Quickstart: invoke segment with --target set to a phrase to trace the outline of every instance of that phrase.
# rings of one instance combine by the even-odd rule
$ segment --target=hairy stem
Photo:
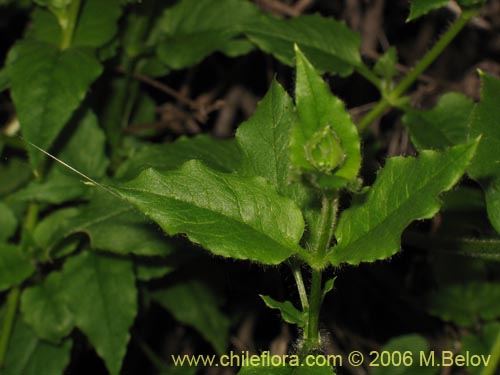
[[[308,320],[306,329],[304,333],[304,338],[303,353],[308,353],[319,348],[321,343],[319,331],[319,317],[323,298],[322,279],[322,268],[312,268],[312,277],[309,298]],[[330,195],[324,195],[322,199],[322,206],[318,234],[312,245],[317,264],[323,264],[326,253],[328,251],[333,236],[337,213],[338,203],[338,198],[337,193]]]
[[[303,311],[307,311],[309,307],[307,292],[304,283],[301,270],[300,265],[296,259],[292,259],[289,261],[289,265],[296,283],[302,308]]]
[[[397,102],[406,91],[418,78],[437,58],[456,36],[478,12],[478,10],[472,11],[463,11],[460,15],[453,23],[449,29],[444,33],[438,41],[403,79],[388,95],[390,99],[386,98],[382,98],[378,104],[359,121],[358,128],[362,132],[377,119],[384,114],[385,111]]]

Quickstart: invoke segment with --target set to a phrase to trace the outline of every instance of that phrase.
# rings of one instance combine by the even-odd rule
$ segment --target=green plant
[[[220,310],[212,289],[198,280],[187,280],[156,289],[147,283],[173,273],[183,260],[185,249],[159,232],[151,220],[170,236],[182,234],[214,255],[266,265],[287,264],[294,277],[301,306],[261,295],[266,306],[279,310],[284,321],[300,327],[299,357],[321,352],[325,339],[319,330],[321,306],[326,294],[334,288],[334,278],[327,277],[343,266],[386,259],[400,251],[402,233],[413,221],[433,218],[443,205],[440,197],[459,183],[466,172],[484,191],[488,216],[494,228],[500,233],[498,123],[500,80],[482,73],[483,93],[478,105],[459,94],[446,94],[430,112],[413,109],[405,93],[476,14],[482,2],[459,1],[463,8],[459,17],[409,73],[396,82],[397,52],[390,48],[371,69],[359,56],[360,38],[343,23],[315,14],[282,20],[261,12],[252,3],[242,0],[182,0],[170,8],[151,0],[136,4],[123,0],[92,0],[40,1],[30,4],[31,24],[25,35],[12,46],[0,75],[0,89],[9,90],[17,117],[2,136],[0,146],[10,159],[1,166],[0,290],[8,292],[1,314],[0,365],[2,374],[25,374],[62,373],[70,361],[73,329],[77,328],[85,335],[111,374],[119,374],[137,313],[152,300],[167,308],[176,319],[195,327],[220,355],[226,351],[231,320]],[[160,146],[146,141],[147,133],[129,137],[124,131],[129,122],[152,122],[154,101],[133,77],[160,77],[195,64],[216,50],[234,58],[257,48],[297,70],[293,100],[276,79],[251,118],[239,126],[234,139],[222,141],[201,135]],[[361,180],[362,138],[369,126],[391,107],[401,110],[419,157],[389,157],[370,187]],[[319,72],[349,76],[356,71],[380,91],[380,100],[356,125],[340,100],[332,94]],[[499,256],[498,238],[440,238],[437,247],[452,248],[487,259]],[[334,373],[330,367],[290,368],[243,368],[240,374]],[[475,315],[495,321],[500,314],[497,307],[465,312],[454,321],[466,327]],[[448,2],[413,0],[409,20],[420,16]],[[494,360],[481,374],[493,374],[499,362],[499,338],[493,349]],[[201,115],[209,109],[180,96],[188,109]],[[428,348],[421,338],[409,337],[402,345]],[[142,345],[161,371],[169,372],[147,346]],[[430,311],[447,321],[450,315],[434,304]],[[422,241],[418,233],[408,233],[410,243]],[[58,163],[44,157],[44,149],[55,155]],[[27,151],[29,163],[15,152]],[[499,331],[491,322],[487,332]],[[122,76],[105,73],[116,69]]]

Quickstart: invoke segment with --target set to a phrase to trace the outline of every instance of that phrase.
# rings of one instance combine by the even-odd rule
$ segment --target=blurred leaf
[[[466,327],[470,327],[474,326],[479,318],[486,320],[493,320],[500,317],[500,283],[476,282],[472,282],[466,285],[454,285],[439,289],[431,295],[429,312],[445,321],[450,321],[458,325]]]
[[[0,93],[10,88],[10,81],[7,72],[5,68],[1,68],[0,71]]]
[[[397,73],[397,69],[396,67],[398,60],[397,51],[395,47],[391,47],[376,61],[374,68],[374,72],[380,76],[384,79],[389,82],[394,78]]]
[[[92,248],[114,252],[120,254],[134,254],[148,256],[165,256],[172,252],[171,246],[161,231],[132,206],[116,198],[105,192],[95,192],[89,204],[78,210],[57,211],[39,223],[35,231],[35,238],[38,244],[49,252],[62,240],[76,233],[85,233],[89,238]]]
[[[442,198],[442,211],[470,211],[472,210],[484,212],[485,206],[485,202],[484,197],[480,189],[465,186],[461,186],[457,188],[444,194]]]
[[[119,375],[130,337],[129,331],[137,313],[137,293],[132,263],[128,260],[106,256],[90,251],[86,251],[66,261],[62,273],[64,287],[63,294],[69,309],[73,313],[75,324],[87,337],[100,357],[104,360],[107,368],[112,375]]]
[[[10,51],[7,62],[7,68],[12,87],[11,92],[23,133],[25,139],[46,150],[50,147],[84,97],[91,84],[101,73],[102,67],[94,58],[85,52],[77,49],[71,48],[62,51],[51,45],[41,42],[25,40],[17,43]],[[34,168],[38,166],[43,157],[39,150],[29,148],[30,159]]]
[[[410,0],[410,13],[407,19],[407,22],[414,20],[428,13],[433,10],[444,7],[449,4],[449,0]]]
[[[423,337],[417,334],[409,334],[391,339],[388,343],[384,345],[380,352],[384,351],[393,354],[391,358],[394,358],[394,364],[398,363],[401,355],[401,364],[396,366],[392,365],[393,361],[389,366],[374,367],[371,375],[435,375],[440,371],[432,366],[420,366],[419,359],[422,353],[429,353],[430,349],[427,340]],[[405,353],[412,353],[407,356],[412,359],[412,365],[408,366],[404,363]],[[394,356],[395,353],[399,353],[398,355]]]
[[[415,110],[411,109],[407,110],[403,118],[403,122],[409,129],[411,138],[413,143],[419,150],[428,149],[442,150],[450,146],[465,142],[467,138],[469,120],[474,104],[472,100],[463,94],[450,92],[443,95],[437,104],[433,109],[426,111]]]
[[[68,141],[64,145],[58,157],[73,168],[90,177],[97,180],[104,176],[108,163],[105,151],[105,137],[97,122],[95,115],[89,110],[78,122],[76,130]],[[23,189],[17,192],[13,196],[15,199],[28,201],[33,200],[55,204],[59,204],[82,196],[89,189],[81,181],[82,178],[66,167],[60,165],[56,162],[48,173],[43,182],[33,182]]]
[[[163,277],[168,274],[169,274],[175,270],[175,265],[163,264],[158,260],[154,263],[147,263],[135,262],[135,269],[137,280],[144,281],[148,281],[159,278]]]
[[[418,158],[406,157],[395,157],[388,159],[384,168],[380,171],[374,184],[369,190],[366,200],[362,204],[354,206],[342,212],[336,232],[337,244],[330,253],[330,260],[336,265],[343,263],[358,264],[362,262],[371,262],[389,257],[396,253],[400,248],[400,240],[402,232],[412,221],[422,219],[431,218],[440,210],[440,202],[436,199],[440,194],[454,186],[461,177],[473,156],[477,146],[476,142],[459,145],[440,153],[432,151],[422,151]]]
[[[57,345],[39,339],[29,326],[24,323],[20,317],[17,317],[6,354],[5,367],[2,368],[1,375],[46,375],[63,374],[66,367],[69,364],[72,345],[72,341],[68,339]]]
[[[317,179],[317,184],[324,188],[339,188],[344,186],[350,181],[356,178],[361,163],[360,148],[360,142],[356,127],[340,100],[332,95],[327,85],[302,53],[297,48],[297,78],[295,92],[297,109],[299,121],[292,129],[290,146],[292,163],[296,166],[313,173]],[[323,140],[327,142],[323,145]]]
[[[34,272],[35,268],[34,264],[23,255],[20,248],[16,246],[3,243],[0,243],[0,291],[6,290],[13,286],[20,284]]]
[[[498,105],[498,99],[500,96],[500,79],[485,74],[481,74],[483,87],[482,88],[481,101],[476,106],[471,116],[470,131],[470,137],[482,136],[477,152],[468,170],[470,176],[479,182],[485,194],[488,216],[493,227],[500,233],[500,155],[499,151],[500,147],[500,108]]]
[[[482,355],[487,356],[492,353],[493,346],[500,332],[500,322],[490,322],[482,326],[481,331],[476,334],[469,334],[464,336],[461,341],[462,347],[461,353],[465,355],[466,352],[472,353],[475,355]],[[475,366],[467,366],[467,371],[472,375],[481,375],[484,369],[483,365]]]
[[[235,46],[231,42],[241,31],[243,24],[256,17],[258,13],[257,9],[252,3],[242,0],[182,0],[175,6],[166,10],[160,22],[162,34],[158,48],[158,55],[165,64],[174,69],[181,69],[196,64],[205,57],[216,51],[227,50]]]
[[[160,305],[166,309],[179,321],[193,327],[209,342],[210,342],[219,354],[225,353],[228,345],[230,321],[226,315],[220,311],[218,307],[219,303],[210,288],[199,282],[193,281],[184,283],[180,283],[162,290],[153,292],[152,296]]]
[[[280,311],[281,316],[284,321],[288,323],[295,324],[300,327],[304,327],[306,323],[307,315],[294,307],[290,301],[279,302],[268,296],[260,295],[261,298],[268,307],[272,309],[276,309]]]
[[[52,12],[45,8],[40,8],[36,7],[31,14],[31,21],[26,32],[25,37],[31,39],[36,39],[36,40],[48,43],[54,46],[58,46],[60,44],[62,37],[62,32],[56,17]]]
[[[208,168],[198,161],[194,160],[184,164],[180,169],[162,174],[152,169],[145,170],[134,180],[119,187],[114,187],[121,197],[132,204],[160,225],[165,232],[171,235],[185,233],[192,242],[201,244],[206,249],[217,255],[239,259],[248,259],[267,264],[277,264],[301,250],[298,244],[304,229],[304,222],[300,211],[293,202],[281,196],[262,178],[250,178],[218,172]]]
[[[52,272],[41,284],[25,289],[22,294],[20,308],[24,319],[35,331],[38,337],[44,339],[57,343],[71,332],[74,326],[73,315],[69,310],[65,302],[63,293],[66,286],[59,272]]]
[[[152,168],[161,172],[164,172],[178,168],[186,162],[193,159],[202,161],[204,164],[213,169],[224,172],[231,172],[237,169],[240,165],[241,153],[235,141],[233,140],[218,140],[206,135],[199,135],[192,138],[188,138],[183,136],[174,142],[160,145],[152,144],[139,144],[137,148],[130,156],[120,167],[115,175],[120,179],[127,180],[132,179],[145,169]]]
[[[8,163],[4,164],[0,164],[0,179],[2,182],[0,185],[0,196],[4,196],[15,191],[27,183],[33,176],[30,166],[28,163],[18,158],[9,158]]]
[[[15,234],[18,225],[18,221],[16,217],[12,211],[5,203],[0,201],[0,242],[3,242],[7,240]]]
[[[354,68],[362,63],[359,52],[360,44],[360,36],[348,28],[345,23],[341,22],[315,14],[316,15],[306,15],[289,19],[279,19],[272,16],[264,15],[244,25],[244,30],[249,39],[265,52],[271,54],[281,62],[290,66],[294,65],[294,44],[296,43],[317,69],[323,72],[337,73],[344,77],[351,74]]]
[[[261,366],[263,367],[251,366],[243,366],[237,374],[240,375],[335,375],[335,371],[331,367],[325,366],[277,366],[269,367]]]
[[[226,55],[233,58],[245,55],[249,53],[255,49],[255,45],[247,40],[243,39],[235,39],[226,43],[226,45],[220,51]]]

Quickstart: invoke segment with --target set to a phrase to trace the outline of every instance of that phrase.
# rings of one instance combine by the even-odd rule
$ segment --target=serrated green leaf
[[[303,54],[296,48],[297,78],[295,91],[297,110],[299,120],[292,130],[290,147],[292,163],[297,167],[315,174],[318,184],[323,187],[339,188],[344,186],[350,181],[356,178],[361,163],[360,148],[360,142],[356,127],[346,110],[342,101],[332,95],[326,84]],[[337,138],[333,145],[327,142],[324,149],[321,138],[317,143],[314,138],[323,135]],[[326,166],[331,170],[322,169]],[[308,151],[311,147],[310,155]]]
[[[248,259],[267,264],[277,264],[301,250],[298,244],[304,229],[304,223],[301,212],[292,201],[277,194],[275,190],[262,178],[249,178],[210,170],[198,161],[194,160],[184,164],[180,169],[162,174],[152,169],[146,170],[134,180],[115,189],[121,197],[131,203],[153,220],[157,222],[164,231],[171,235],[185,233],[192,242],[200,244],[214,254],[239,259]]]
[[[410,5],[410,13],[407,19],[407,22],[414,20],[428,13],[433,10],[441,8],[445,6],[449,3],[449,0],[411,0]]]
[[[6,355],[5,364],[1,371],[1,375],[46,375],[63,374],[66,367],[69,363],[72,345],[72,341],[68,339],[57,345],[52,344],[38,338],[31,328],[18,317],[16,320]]]
[[[120,254],[132,254],[147,256],[167,256],[174,250],[160,230],[148,220],[132,206],[104,192],[96,192],[88,205],[79,210],[72,210],[57,211],[45,219],[36,227],[34,235],[38,245],[49,254],[60,241],[76,233],[85,233],[89,238],[91,245],[94,249],[110,251]]]
[[[460,93],[456,93],[451,92],[443,95],[437,104],[433,109],[426,111],[412,110],[414,109],[407,110],[403,118],[403,122],[409,129],[411,138],[413,143],[419,150],[428,149],[442,150],[450,146],[465,142],[467,140],[469,119],[472,111],[474,103],[471,99]]]
[[[294,65],[294,43],[298,44],[301,50],[308,56],[315,67],[323,72],[339,73],[342,77],[352,73],[354,67],[359,66],[362,62],[359,52],[360,44],[360,36],[348,28],[344,22],[339,22],[331,18],[326,18],[316,14],[314,15],[306,15],[286,20],[264,15],[252,22],[244,25],[244,30],[249,39],[264,51],[271,54],[286,65]]]
[[[236,133],[236,139],[243,152],[243,160],[240,170],[245,174],[264,177],[282,193],[288,183],[288,176],[290,169],[290,132],[296,121],[296,117],[292,100],[278,82],[274,81],[265,97],[259,104],[256,111],[249,120],[240,125]]]
[[[435,375],[440,371],[432,366],[420,366],[420,362],[419,359],[422,354],[429,353],[429,344],[425,338],[417,334],[409,334],[391,339],[388,343],[384,345],[381,351],[385,351],[391,353],[400,353],[396,356],[392,355],[395,358],[394,363],[399,362],[399,358],[401,354],[401,364],[396,366],[391,364],[388,366],[374,367],[371,375]],[[405,353],[410,353],[407,357],[412,360],[412,365],[406,365],[404,361]]]
[[[438,198],[439,194],[448,190],[457,183],[474,155],[477,145],[476,141],[470,143],[456,146],[441,153],[430,151],[423,151],[418,158],[409,158],[397,157],[388,159],[384,168],[379,172],[376,182],[370,189],[364,203],[350,208],[342,212],[336,232],[337,244],[330,253],[329,257],[333,264],[369,262],[390,257],[400,249],[400,240],[403,230],[414,220],[431,218],[438,212],[440,205]]]
[[[462,326],[469,327],[474,326],[479,318],[486,320],[493,320],[500,317],[500,283],[476,282],[465,285],[454,285],[440,289],[431,295],[429,310],[430,313],[446,321],[450,321]]]
[[[51,45],[42,42],[25,40],[17,43],[10,51],[7,62],[8,75],[11,81],[11,93],[21,125],[24,138],[29,141],[44,149],[49,149],[52,144],[84,97],[90,85],[101,73],[102,67],[94,58],[84,51],[72,48],[62,51]],[[29,148],[30,158],[33,166],[37,167],[43,156],[37,149]]]
[[[68,307],[74,317],[75,325],[86,335],[98,354],[104,361],[109,372],[113,375],[119,375],[122,363],[130,337],[129,330],[137,313],[137,294],[132,263],[128,260],[111,257],[88,251],[67,260],[64,265],[62,276],[65,286],[63,294]]]
[[[20,248],[16,246],[2,243],[0,243],[0,291],[8,289],[13,286],[18,285],[31,275],[34,272],[35,268],[34,264],[23,255]]]
[[[97,122],[95,115],[89,109],[78,122],[76,130],[65,144],[58,156],[62,160],[69,165],[77,170],[90,177],[97,180],[104,176],[108,163],[105,151],[105,137]],[[33,182],[23,189],[15,193],[11,198],[28,201],[33,200],[43,202],[58,204],[80,197],[87,191],[88,187],[81,182],[81,177],[76,175],[74,172],[65,167],[55,163],[47,175],[43,182]]]
[[[242,25],[257,16],[258,10],[251,2],[243,0],[182,0],[175,6],[166,10],[160,21],[161,30],[163,34],[158,47],[158,55],[165,64],[174,69],[181,69],[192,65],[200,61],[206,56],[214,52],[230,48],[231,42],[241,31]]]
[[[3,242],[7,240],[16,232],[18,221],[15,215],[9,207],[4,203],[0,201],[0,242]]]
[[[148,144],[148,143],[141,144],[135,149],[126,162],[121,165],[116,174],[117,177],[124,180],[132,179],[145,169],[152,168],[160,172],[164,172],[178,168],[187,161],[195,159],[201,161],[209,167],[216,170],[226,172],[231,172],[239,168],[241,159],[241,152],[234,140],[218,140],[206,135],[199,135],[192,138],[181,137],[174,142],[161,145]]]
[[[486,357],[492,353],[493,346],[497,338],[500,331],[500,322],[490,322],[481,327],[481,331],[476,334],[469,334],[464,336],[461,341],[462,347],[461,353],[465,355],[468,352],[477,355],[483,355]],[[473,366],[471,365],[467,366],[467,371],[472,375],[481,375],[485,367],[481,364],[478,366]]]
[[[500,110],[498,106],[498,99],[500,96],[500,80],[486,74],[482,74],[482,88],[481,101],[476,106],[471,116],[470,131],[470,137],[482,136],[477,152],[468,170],[470,176],[479,182],[485,194],[488,216],[494,228],[500,233],[500,153],[498,152],[500,145]]]
[[[391,47],[376,61],[374,68],[374,72],[380,76],[388,82],[392,80],[397,73],[397,69],[396,67],[398,60],[397,51],[395,47]]]
[[[281,316],[284,321],[288,323],[295,324],[300,327],[304,327],[306,319],[306,314],[296,309],[290,301],[279,302],[268,296],[260,295],[261,298],[268,307],[272,309],[276,309],[280,311]]]
[[[59,272],[53,272],[40,284],[26,289],[22,292],[20,307],[24,319],[36,333],[38,337],[47,340],[54,342],[58,342],[70,333],[74,326],[73,316],[66,305],[63,294],[63,290],[67,287]]]
[[[156,291],[152,294],[153,299],[166,309],[179,321],[194,327],[208,342],[210,342],[219,354],[225,353],[227,348],[230,323],[229,319],[218,308],[219,303],[210,288],[199,282],[193,281],[184,283],[180,283],[162,290]]]

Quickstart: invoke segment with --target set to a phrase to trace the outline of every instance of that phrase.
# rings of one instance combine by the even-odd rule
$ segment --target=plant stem
[[[361,63],[360,65],[355,67],[355,70],[366,79],[373,84],[376,88],[381,89],[381,81],[365,64]]]
[[[312,277],[309,298],[308,323],[304,335],[303,353],[308,353],[319,348],[321,343],[319,331],[319,317],[323,298],[322,281],[322,267],[312,267]],[[313,242],[312,247],[314,252],[317,265],[323,265],[326,253],[329,248],[334,231],[336,220],[338,205],[338,198],[337,193],[330,195],[324,195],[322,199],[322,206],[319,226],[318,235]]]
[[[5,359],[11,334],[14,323],[18,305],[20,293],[20,287],[13,287],[10,291],[7,298],[6,307],[6,311],[3,323],[2,328],[0,339],[0,370],[4,365]]]
[[[490,352],[491,353],[490,362],[487,367],[486,367],[482,370],[481,375],[494,375],[500,363],[500,329]]]
[[[290,267],[296,283],[302,308],[303,311],[307,311],[309,308],[308,298],[301,271],[300,266],[296,259],[292,259],[288,262]]]
[[[67,9],[62,13],[56,13],[62,30],[62,38],[60,47],[62,51],[70,47],[72,43],[74,32],[78,19],[81,4],[81,0],[73,0]]]
[[[378,104],[360,120],[358,126],[359,132],[363,131],[385,112],[389,108],[396,103],[405,92],[418,78],[436,59],[473,17],[477,14],[478,10],[472,11],[463,11],[460,15],[453,23],[449,29],[444,33],[438,41],[424,56],[415,66],[410,72],[392,91],[388,93],[388,97],[382,98]]]

